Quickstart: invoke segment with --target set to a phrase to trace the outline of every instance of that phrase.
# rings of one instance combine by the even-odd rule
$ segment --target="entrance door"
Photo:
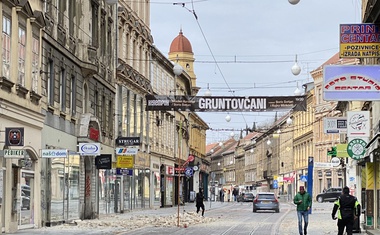
[[[19,189],[20,194],[18,206],[18,224],[24,228],[27,227],[33,227],[34,223],[34,206],[33,199],[34,201],[33,195],[34,175],[34,171],[23,169],[21,169],[20,174],[21,174],[20,179],[20,191]]]

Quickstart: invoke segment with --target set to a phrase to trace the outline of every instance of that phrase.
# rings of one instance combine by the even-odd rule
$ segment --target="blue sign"
[[[278,181],[277,180],[273,180],[273,188],[276,189],[278,188]]]
[[[194,171],[192,167],[187,167],[185,170],[185,176],[188,177],[189,177],[193,176]]]
[[[300,177],[300,181],[305,182],[307,182],[307,175],[301,175]]]

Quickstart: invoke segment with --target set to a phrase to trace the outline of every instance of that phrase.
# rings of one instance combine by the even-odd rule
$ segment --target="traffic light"
[[[330,147],[332,148],[328,148],[327,151],[327,155],[332,157],[336,157],[337,153],[336,147]]]

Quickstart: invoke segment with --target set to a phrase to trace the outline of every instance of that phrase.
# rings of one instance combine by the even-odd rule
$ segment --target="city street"
[[[211,234],[218,235],[222,234],[226,235],[243,234],[274,235],[298,235],[297,218],[295,208],[293,204],[284,201],[281,205],[280,213],[275,213],[271,211],[266,211],[255,213],[252,212],[252,203],[232,202],[210,202],[205,202],[206,210],[204,218],[195,213],[195,204],[189,202],[184,206],[180,206],[180,227],[177,226],[178,218],[178,207],[161,208],[150,210],[139,210],[118,214],[103,215],[99,220],[76,221],[75,223],[68,224],[46,228],[21,230],[16,234],[65,234],[69,235],[80,234],[115,234],[120,235],[129,234],[133,235],[154,234]],[[309,225],[308,234],[315,235],[337,234],[337,230],[336,221],[331,220],[331,215],[332,203],[319,203],[315,202],[313,205],[313,211],[309,218]]]

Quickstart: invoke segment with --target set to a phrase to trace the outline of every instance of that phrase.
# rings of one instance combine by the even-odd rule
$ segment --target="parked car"
[[[254,197],[253,193],[242,193],[242,194],[237,196],[237,201],[240,202],[253,202]]]
[[[259,210],[273,210],[277,213],[279,213],[280,209],[279,208],[279,204],[280,204],[276,196],[273,192],[261,192],[257,193],[255,198],[253,201],[253,212],[257,212]]]
[[[320,203],[327,201],[329,202],[333,202],[338,199],[338,198],[342,193],[342,188],[338,187],[334,187],[327,189],[325,192],[321,193],[316,196],[316,200]]]

